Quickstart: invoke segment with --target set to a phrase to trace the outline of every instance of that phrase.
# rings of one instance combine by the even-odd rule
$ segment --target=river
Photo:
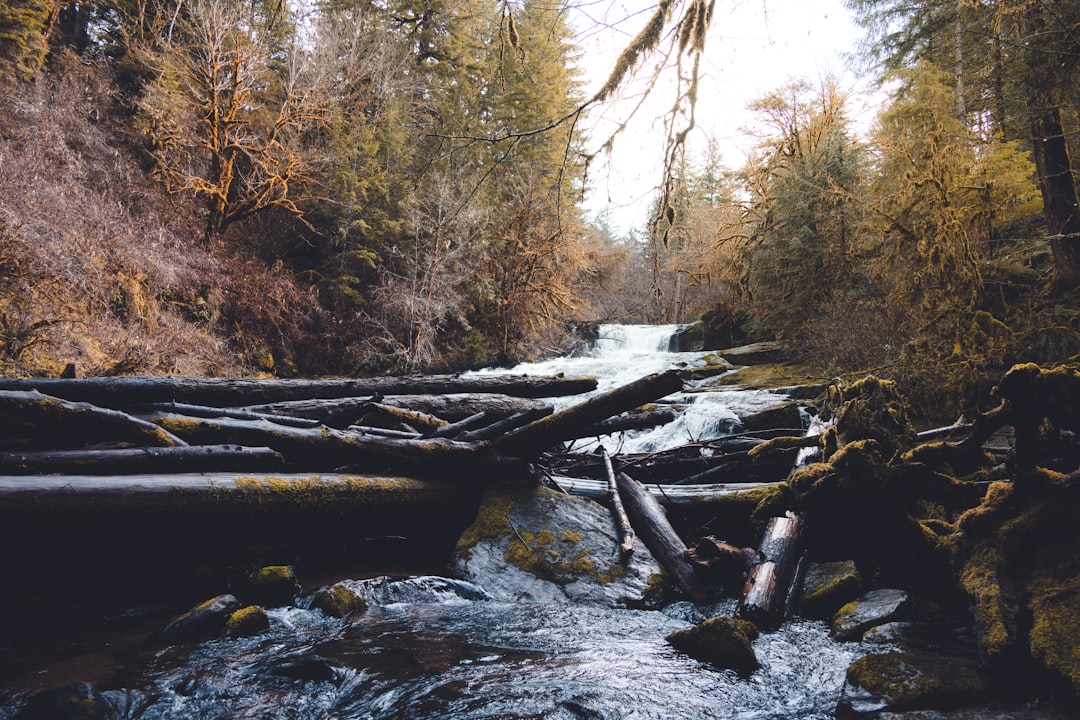
[[[147,645],[128,666],[108,674],[97,686],[110,717],[138,719],[193,718],[333,718],[337,719],[504,718],[717,718],[747,720],[832,718],[848,666],[860,646],[833,642],[824,623],[796,619],[754,642],[761,668],[747,680],[679,654],[664,639],[670,633],[717,614],[731,614],[735,599],[704,607],[682,602],[654,611],[494,601],[481,588],[433,576],[402,579],[357,579],[350,584],[370,601],[369,610],[342,620],[301,606],[271,609],[269,630],[250,638],[227,638],[176,646]],[[594,354],[515,368],[514,372],[593,374],[601,379],[601,390],[668,367],[700,364],[703,353],[667,353],[667,339],[674,328],[607,326]],[[727,390],[716,393],[688,393],[669,400],[685,410],[673,425],[611,442],[613,452],[651,450],[732,431],[739,413],[776,402],[780,395]],[[0,693],[0,718],[15,718],[26,696]]]

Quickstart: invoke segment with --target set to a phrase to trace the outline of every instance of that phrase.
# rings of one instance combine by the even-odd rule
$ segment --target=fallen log
[[[763,458],[757,457],[748,452],[744,453],[734,453],[724,456],[708,469],[696,474],[674,481],[675,485],[694,485],[709,484],[723,478],[731,482],[739,482],[739,478],[748,482],[758,482],[764,474],[774,481],[783,481],[790,473],[798,454],[798,448],[792,448],[779,452],[775,452]]]
[[[112,378],[32,379],[0,378],[0,390],[15,391],[37,390],[49,395],[73,401],[85,401],[114,408],[161,402],[181,402],[199,405],[230,407],[298,400],[384,395],[464,393],[497,393],[525,398],[538,398],[578,394],[593,391],[598,384],[594,378],[583,377],[476,374],[468,376],[445,375],[297,380],[291,379],[252,379],[137,376]]]
[[[296,469],[326,470],[345,465],[360,466],[371,472],[410,472],[445,474],[492,464],[492,456],[486,447],[441,439],[392,438],[348,432],[325,427],[313,428],[293,428],[261,420],[251,421],[226,418],[209,419],[167,414],[151,416],[153,422],[195,444],[233,444],[270,447],[283,455],[289,466]]]
[[[168,403],[155,403],[149,407],[156,412],[172,413],[206,418],[225,417],[247,420],[265,420],[279,424],[297,427],[315,427],[320,424],[319,420],[313,419],[274,415],[242,410],[172,402]]]
[[[583,428],[577,436],[578,438],[595,437],[621,432],[651,428],[672,422],[675,418],[674,410],[667,409],[661,409],[635,413],[630,413],[606,419]]]
[[[613,517],[620,539],[620,553],[623,559],[634,552],[634,533],[618,491],[616,477],[611,459],[606,450],[601,447],[600,452],[606,471]]]
[[[775,517],[770,520],[758,550],[759,561],[751,567],[747,575],[742,597],[735,611],[735,616],[752,622],[761,629],[768,630],[778,628],[789,612],[795,588],[802,569],[803,557],[803,531],[804,523],[801,517],[789,511],[784,517]]]
[[[381,397],[377,401],[371,397],[359,397],[297,400],[247,406],[239,409],[269,414],[313,418],[333,427],[343,427],[349,424],[376,424],[373,419],[381,417],[380,413],[389,417],[394,409],[407,413],[417,413],[421,416],[402,420],[424,432],[450,421],[456,421],[480,412],[487,412],[492,418],[502,418],[521,412],[548,406],[541,400],[487,392],[454,393],[437,394],[400,394]],[[365,414],[370,411],[375,414],[370,417]]]
[[[600,394],[515,430],[496,440],[494,444],[499,450],[508,454],[535,455],[564,440],[573,438],[585,427],[666,396],[682,389],[682,379],[678,371],[669,371],[664,373],[650,375],[628,384]]]
[[[550,415],[553,411],[552,406],[544,406],[514,414],[485,426],[464,433],[458,439],[464,442],[479,442],[493,439],[521,426]]]
[[[711,596],[707,586],[695,572],[695,568],[685,556],[686,546],[670,524],[661,505],[643,485],[624,473],[618,473],[616,477],[618,491],[635,531],[640,537],[669,577],[693,602],[706,602]]]
[[[285,461],[280,454],[266,447],[245,447],[234,445],[203,445],[191,446],[16,452],[0,453],[0,475],[70,474],[117,475],[159,472],[164,473],[202,472],[249,470],[255,472],[283,467]]]
[[[424,437],[433,438],[453,438],[471,429],[481,426],[489,418],[485,412],[479,412],[463,419],[440,427],[424,435]]]
[[[55,448],[58,443],[69,447],[106,441],[123,442],[155,446],[186,446],[183,440],[154,424],[122,412],[82,402],[73,402],[46,395],[34,390],[24,391],[0,391],[0,429],[9,437],[17,435],[31,439],[36,446],[43,448]]]
[[[643,485],[660,504],[666,506],[695,506],[725,500],[747,500],[747,502],[760,498],[762,492],[776,488],[778,484],[771,482],[758,483],[718,484],[681,486],[651,483]],[[601,502],[607,501],[609,497],[609,489],[606,481],[589,478],[578,478],[561,475],[551,475],[546,478],[554,487],[568,494],[591,498]]]

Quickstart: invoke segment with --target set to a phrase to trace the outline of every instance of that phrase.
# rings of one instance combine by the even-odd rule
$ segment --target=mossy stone
[[[223,594],[210,599],[172,620],[163,630],[163,636],[170,641],[189,641],[219,635],[225,627],[227,618],[240,607],[240,603],[236,597],[230,594]]]
[[[226,622],[226,630],[229,635],[235,637],[250,637],[269,629],[269,617],[264,607],[252,605],[238,609],[229,616]]]
[[[366,600],[342,583],[338,583],[319,590],[315,595],[311,605],[332,617],[343,618],[350,614],[365,610],[367,606]]]
[[[749,677],[760,665],[754,652],[752,642],[758,635],[758,628],[752,623],[742,619],[718,615],[690,628],[673,632],[667,636],[667,641],[678,650],[694,658],[721,668],[733,670],[742,677]]]
[[[830,617],[846,604],[859,597],[863,591],[862,581],[854,561],[844,561],[824,563],[810,563],[804,576],[803,587],[797,605],[799,612],[806,617],[814,619],[824,619]]]
[[[838,718],[857,717],[887,710],[909,710],[946,708],[983,701],[992,691],[988,678],[983,674],[973,656],[938,655],[918,652],[870,653],[856,660],[849,666],[846,677],[847,681],[837,712]]]
[[[248,577],[248,587],[245,594],[245,598],[252,603],[270,607],[278,607],[291,604],[300,590],[300,585],[292,566],[280,565],[261,567]]]

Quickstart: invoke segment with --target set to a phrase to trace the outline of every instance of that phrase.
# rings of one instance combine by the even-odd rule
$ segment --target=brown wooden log
[[[426,412],[390,405],[380,402],[371,401],[360,406],[360,415],[354,424],[361,425],[386,427],[390,429],[409,427],[420,433],[435,430],[450,424],[446,420]],[[346,413],[342,411],[341,416],[345,417]],[[338,425],[328,423],[334,427]]]
[[[470,393],[416,394],[388,395],[377,401],[371,397],[308,399],[247,406],[238,409],[269,414],[318,419],[326,425],[341,428],[351,424],[383,425],[383,417],[389,423],[392,415],[399,415],[401,420],[423,432],[480,412],[487,412],[492,418],[503,418],[517,413],[549,406],[541,400],[511,396],[504,393]],[[410,413],[418,413],[410,418]]]
[[[575,437],[582,429],[592,424],[682,390],[682,379],[679,371],[669,371],[664,373],[650,375],[633,382],[598,395],[513,431],[493,443],[498,449],[508,454],[535,455],[564,440]]]
[[[669,577],[693,602],[706,602],[710,597],[710,591],[700,577],[696,574],[694,566],[685,556],[686,545],[672,527],[662,507],[643,485],[622,472],[616,476],[618,490],[632,526]]]
[[[285,461],[280,454],[266,447],[245,447],[234,445],[203,445],[199,446],[154,447],[23,452],[0,453],[0,475],[68,474],[119,475],[129,474],[234,471],[246,470],[256,472],[282,467]]]
[[[804,523],[801,517],[789,511],[784,517],[774,517],[769,522],[758,550],[760,561],[751,567],[746,580],[742,597],[735,611],[735,616],[754,622],[758,627],[768,630],[778,628],[790,610],[792,595],[802,569],[804,550],[803,534]]]
[[[469,376],[449,375],[323,379],[308,380],[165,377],[76,378],[72,379],[0,379],[0,390],[17,391],[37,390],[52,396],[74,401],[85,401],[112,408],[122,408],[160,402],[176,402],[225,407],[272,403],[284,401],[381,395],[467,393],[496,393],[526,398],[539,398],[578,394],[594,390],[597,384],[594,378],[561,376],[497,375],[478,374]]]
[[[477,428],[485,423],[489,416],[484,412],[479,412],[463,419],[443,426],[425,434],[425,437],[434,438],[452,438],[456,437],[470,429]]]
[[[265,420],[276,423],[296,427],[316,427],[321,423],[316,419],[281,416],[229,408],[219,408],[207,406],[170,402],[172,403],[157,403],[150,405],[151,409],[157,412],[172,413],[205,418],[226,417],[247,420]]]
[[[357,434],[325,427],[315,428],[294,428],[263,421],[250,421],[227,418],[208,419],[163,414],[151,417],[154,422],[195,444],[237,444],[249,446],[267,446],[281,453],[290,467],[326,470],[345,465],[364,467],[366,472],[412,472],[428,474],[447,474],[492,464],[492,458],[486,447],[441,439],[403,439]]]
[[[601,446],[600,452],[606,471],[613,518],[620,538],[620,553],[623,558],[627,557],[634,552],[634,533],[620,496],[617,485],[616,477],[611,459],[606,450]]]
[[[124,442],[154,446],[186,446],[183,440],[154,424],[122,412],[82,402],[73,402],[31,391],[0,391],[0,431],[9,436],[20,436],[32,439],[34,445],[39,448],[72,447],[107,441]]]

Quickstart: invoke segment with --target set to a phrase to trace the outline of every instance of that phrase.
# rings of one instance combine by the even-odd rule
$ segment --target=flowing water
[[[369,601],[369,610],[341,620],[301,606],[271,609],[269,630],[251,638],[222,638],[206,642],[163,647],[98,687],[117,718],[322,718],[349,719],[404,718],[628,718],[823,719],[833,717],[847,667],[859,647],[831,641],[825,624],[795,619],[778,631],[762,635],[753,645],[762,667],[747,680],[680,654],[664,640],[669,633],[718,614],[731,614],[735,600],[700,607],[684,602],[651,611],[557,604],[514,603],[492,600],[481,587],[437,577],[349,581]],[[672,328],[607,328],[597,356],[536,364],[516,371],[586,373],[602,376],[602,389],[675,365],[699,363],[701,353],[667,353],[666,344]],[[639,449],[674,444],[734,427],[736,413],[780,399],[770,394],[729,391],[709,397],[690,394],[675,400],[694,416],[660,433],[643,433],[625,443]],[[14,717],[25,697],[0,695],[0,718]]]

